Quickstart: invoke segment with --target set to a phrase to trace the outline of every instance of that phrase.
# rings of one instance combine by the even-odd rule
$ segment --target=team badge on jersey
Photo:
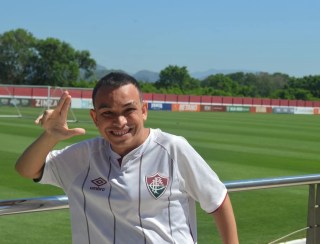
[[[167,177],[161,176],[160,174],[156,173],[155,175],[151,176],[146,176],[146,184],[149,191],[154,198],[158,199],[166,190],[169,182],[169,178]]]

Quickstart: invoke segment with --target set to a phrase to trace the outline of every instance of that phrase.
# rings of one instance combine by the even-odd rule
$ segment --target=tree
[[[275,73],[271,75],[267,73],[263,72],[261,72],[256,74],[256,81],[257,91],[259,91],[259,96],[264,97],[270,97],[273,92],[279,89],[282,89],[288,82],[290,78],[286,75],[279,73]]]
[[[159,80],[155,84],[158,89],[162,88],[167,89],[178,88],[182,91],[198,88],[200,84],[199,85],[199,81],[191,77],[186,67],[184,66],[182,67],[170,65],[160,72],[159,76]]]
[[[94,70],[96,67],[96,62],[94,59],[90,58],[90,52],[86,50],[82,51],[77,51],[76,50],[75,55],[77,59],[78,66],[84,71],[84,78],[87,78],[92,77],[93,73],[94,75]]]
[[[30,73],[32,73],[32,65],[30,62],[36,55],[35,45],[36,41],[32,34],[22,29],[18,29],[16,30],[7,32],[0,36],[0,83],[15,84],[22,84],[30,78]]]
[[[310,91],[309,91],[305,89],[295,89],[294,91],[294,95],[295,99],[300,100],[314,100],[314,98]]]
[[[201,82],[201,86],[204,87],[210,87],[213,89],[213,93],[215,93],[211,95],[223,95],[230,96],[234,94],[237,94],[239,88],[237,83],[235,82],[230,78],[229,77],[222,74],[218,74],[214,75],[211,75],[206,78]]]
[[[88,51],[75,51],[68,43],[62,42],[57,39],[52,38],[48,38],[45,40],[39,40],[36,47],[37,47],[38,55],[36,59],[34,60],[35,68],[33,84],[41,84],[45,81],[47,85],[60,86],[70,86],[72,82],[78,79],[80,74],[80,70],[83,69],[88,73],[87,77],[93,72],[91,72],[95,67],[95,61],[89,57],[90,55]]]
[[[319,75],[317,76],[307,76],[300,79],[298,79],[299,83],[300,83],[298,87],[308,90],[314,97],[320,98],[320,77]]]
[[[32,34],[22,29],[18,29],[18,30],[7,32],[0,36],[0,65],[1,69],[0,76],[1,83],[22,84],[42,85],[63,86],[71,86],[80,76],[80,71],[84,71],[85,77],[89,77],[93,72],[96,66],[95,60],[91,59],[89,51],[78,51],[74,49],[67,43],[54,38],[48,38],[44,40],[39,40],[33,37]]]
[[[139,83],[142,91],[145,93],[157,93],[157,89],[156,88],[153,84],[153,83],[146,82],[142,82],[140,81]]]

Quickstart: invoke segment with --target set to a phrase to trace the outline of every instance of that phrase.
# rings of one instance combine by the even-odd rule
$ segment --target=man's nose
[[[121,115],[120,115],[116,117],[114,121],[114,124],[120,127],[126,124],[127,122],[127,120],[125,116]]]

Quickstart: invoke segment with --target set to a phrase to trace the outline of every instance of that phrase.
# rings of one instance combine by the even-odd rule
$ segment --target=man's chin
[[[110,136],[108,140],[111,144],[116,146],[120,147],[127,144],[130,144],[131,139],[131,135],[125,134],[127,135],[121,136]]]

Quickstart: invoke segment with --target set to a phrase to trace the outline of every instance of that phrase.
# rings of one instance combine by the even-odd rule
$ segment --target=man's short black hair
[[[142,92],[139,84],[135,78],[125,73],[121,72],[111,72],[106,75],[99,80],[93,89],[92,98],[93,105],[94,103],[97,92],[101,87],[107,87],[105,88],[115,89],[125,85],[132,84],[137,88],[140,95],[140,99],[142,100]]]

